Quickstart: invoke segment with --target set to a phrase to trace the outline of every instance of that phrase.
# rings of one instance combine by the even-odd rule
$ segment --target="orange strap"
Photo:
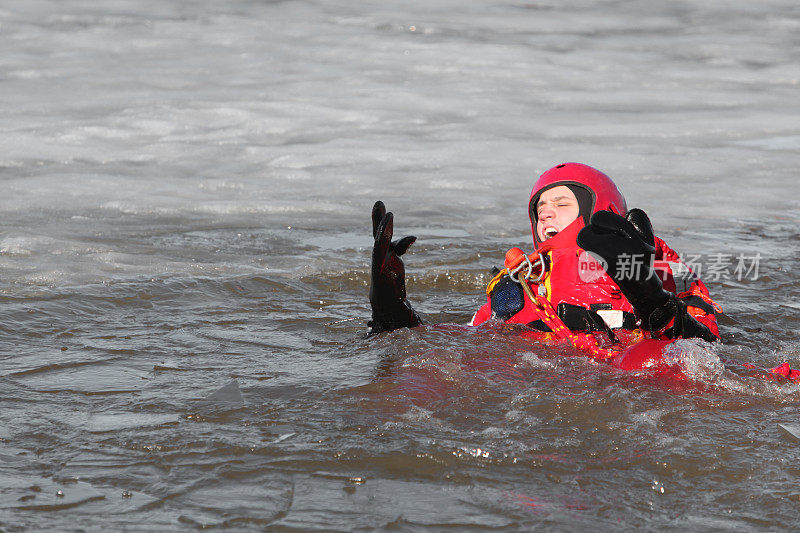
[[[527,283],[522,284],[524,290],[536,307],[541,320],[552,330],[556,337],[565,340],[569,340],[574,347],[589,352],[592,357],[599,360],[606,360],[615,357],[622,352],[618,349],[611,349],[601,348],[595,336],[588,333],[576,333],[571,331],[558,316],[551,303],[541,295],[534,295]]]
[[[710,305],[714,309],[716,313],[722,313],[722,307],[713,300],[706,294],[696,286],[693,286],[690,290],[679,293],[677,297],[681,299],[690,296],[696,296],[700,298]]]
[[[599,360],[605,360],[615,357],[620,354],[622,350],[601,348],[595,336],[588,333],[573,333],[558,316],[551,302],[542,296],[535,294],[524,277],[520,277],[519,282],[525,293],[535,307],[542,322],[548,326],[556,338],[569,341],[576,348],[589,352],[592,357]],[[487,289],[487,294],[507,271],[515,268],[524,260],[524,253],[518,248],[512,248],[507,252],[505,263],[506,268],[494,278]],[[545,245],[528,257],[532,264],[536,264],[534,260],[539,259],[549,250],[549,246]],[[546,270],[543,266],[541,279],[548,275]]]

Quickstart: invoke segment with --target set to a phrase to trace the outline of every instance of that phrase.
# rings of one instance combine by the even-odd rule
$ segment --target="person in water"
[[[550,303],[565,326],[574,332],[606,332],[613,340],[615,331],[641,329],[658,339],[699,338],[712,342],[719,340],[714,304],[705,285],[680,259],[678,254],[654,234],[648,216],[640,209],[628,210],[624,197],[607,175],[589,166],[578,163],[565,163],[545,171],[534,185],[528,206],[534,246],[548,273],[540,284],[522,281]],[[411,236],[392,242],[393,216],[379,200],[372,210],[374,244],[372,256],[370,295],[372,319],[368,324],[372,333],[422,325],[422,320],[407,301],[403,261],[399,258],[417,238]],[[471,324],[476,326],[490,319],[525,325],[540,331],[551,331],[520,284],[505,269],[497,273],[487,289],[487,301],[473,316]]]

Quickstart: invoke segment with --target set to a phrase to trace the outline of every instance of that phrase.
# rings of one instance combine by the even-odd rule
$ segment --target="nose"
[[[546,220],[550,219],[554,217],[554,211],[551,206],[545,205],[544,205],[539,213],[538,218],[541,220]]]

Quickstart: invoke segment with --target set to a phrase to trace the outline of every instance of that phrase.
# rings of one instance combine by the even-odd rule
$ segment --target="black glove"
[[[392,243],[391,239],[393,234],[393,213],[387,213],[384,204],[377,200],[372,210],[374,244],[372,256],[370,292],[369,296],[372,309],[372,319],[368,324],[371,334],[402,328],[421,325],[422,321],[406,300],[404,264],[400,258],[417,238],[413,236],[408,236]]]
[[[608,274],[616,283],[642,320],[642,326],[653,332],[658,332],[669,326],[669,330],[664,332],[669,337],[699,337],[709,341],[718,340],[711,331],[688,313],[686,304],[677,298],[674,294],[663,289],[662,282],[654,268],[655,243],[653,229],[648,217],[641,209],[632,209],[623,217],[609,211],[598,211],[592,215],[589,225],[581,230],[577,238],[577,245],[601,258]]]

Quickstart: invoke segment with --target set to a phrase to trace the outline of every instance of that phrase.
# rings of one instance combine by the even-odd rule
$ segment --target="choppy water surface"
[[[0,403],[0,529],[186,529],[217,526],[238,529],[478,529],[769,530],[797,528],[800,502],[799,385],[765,382],[717,367],[720,358],[773,366],[785,360],[800,366],[800,301],[797,174],[800,11],[794,2],[326,2],[37,2],[0,7]],[[705,278],[722,307],[723,347],[686,340],[671,354],[698,378],[689,386],[621,373],[563,348],[541,347],[499,326],[463,328],[481,301],[488,272],[511,246],[530,245],[525,202],[535,175],[566,159],[594,164],[616,178],[631,205],[644,208],[672,247],[719,266]],[[371,204],[381,198],[396,215],[396,232],[419,237],[407,259],[410,298],[432,325],[365,339]],[[733,273],[737,256],[760,256],[758,275],[739,280]]]

